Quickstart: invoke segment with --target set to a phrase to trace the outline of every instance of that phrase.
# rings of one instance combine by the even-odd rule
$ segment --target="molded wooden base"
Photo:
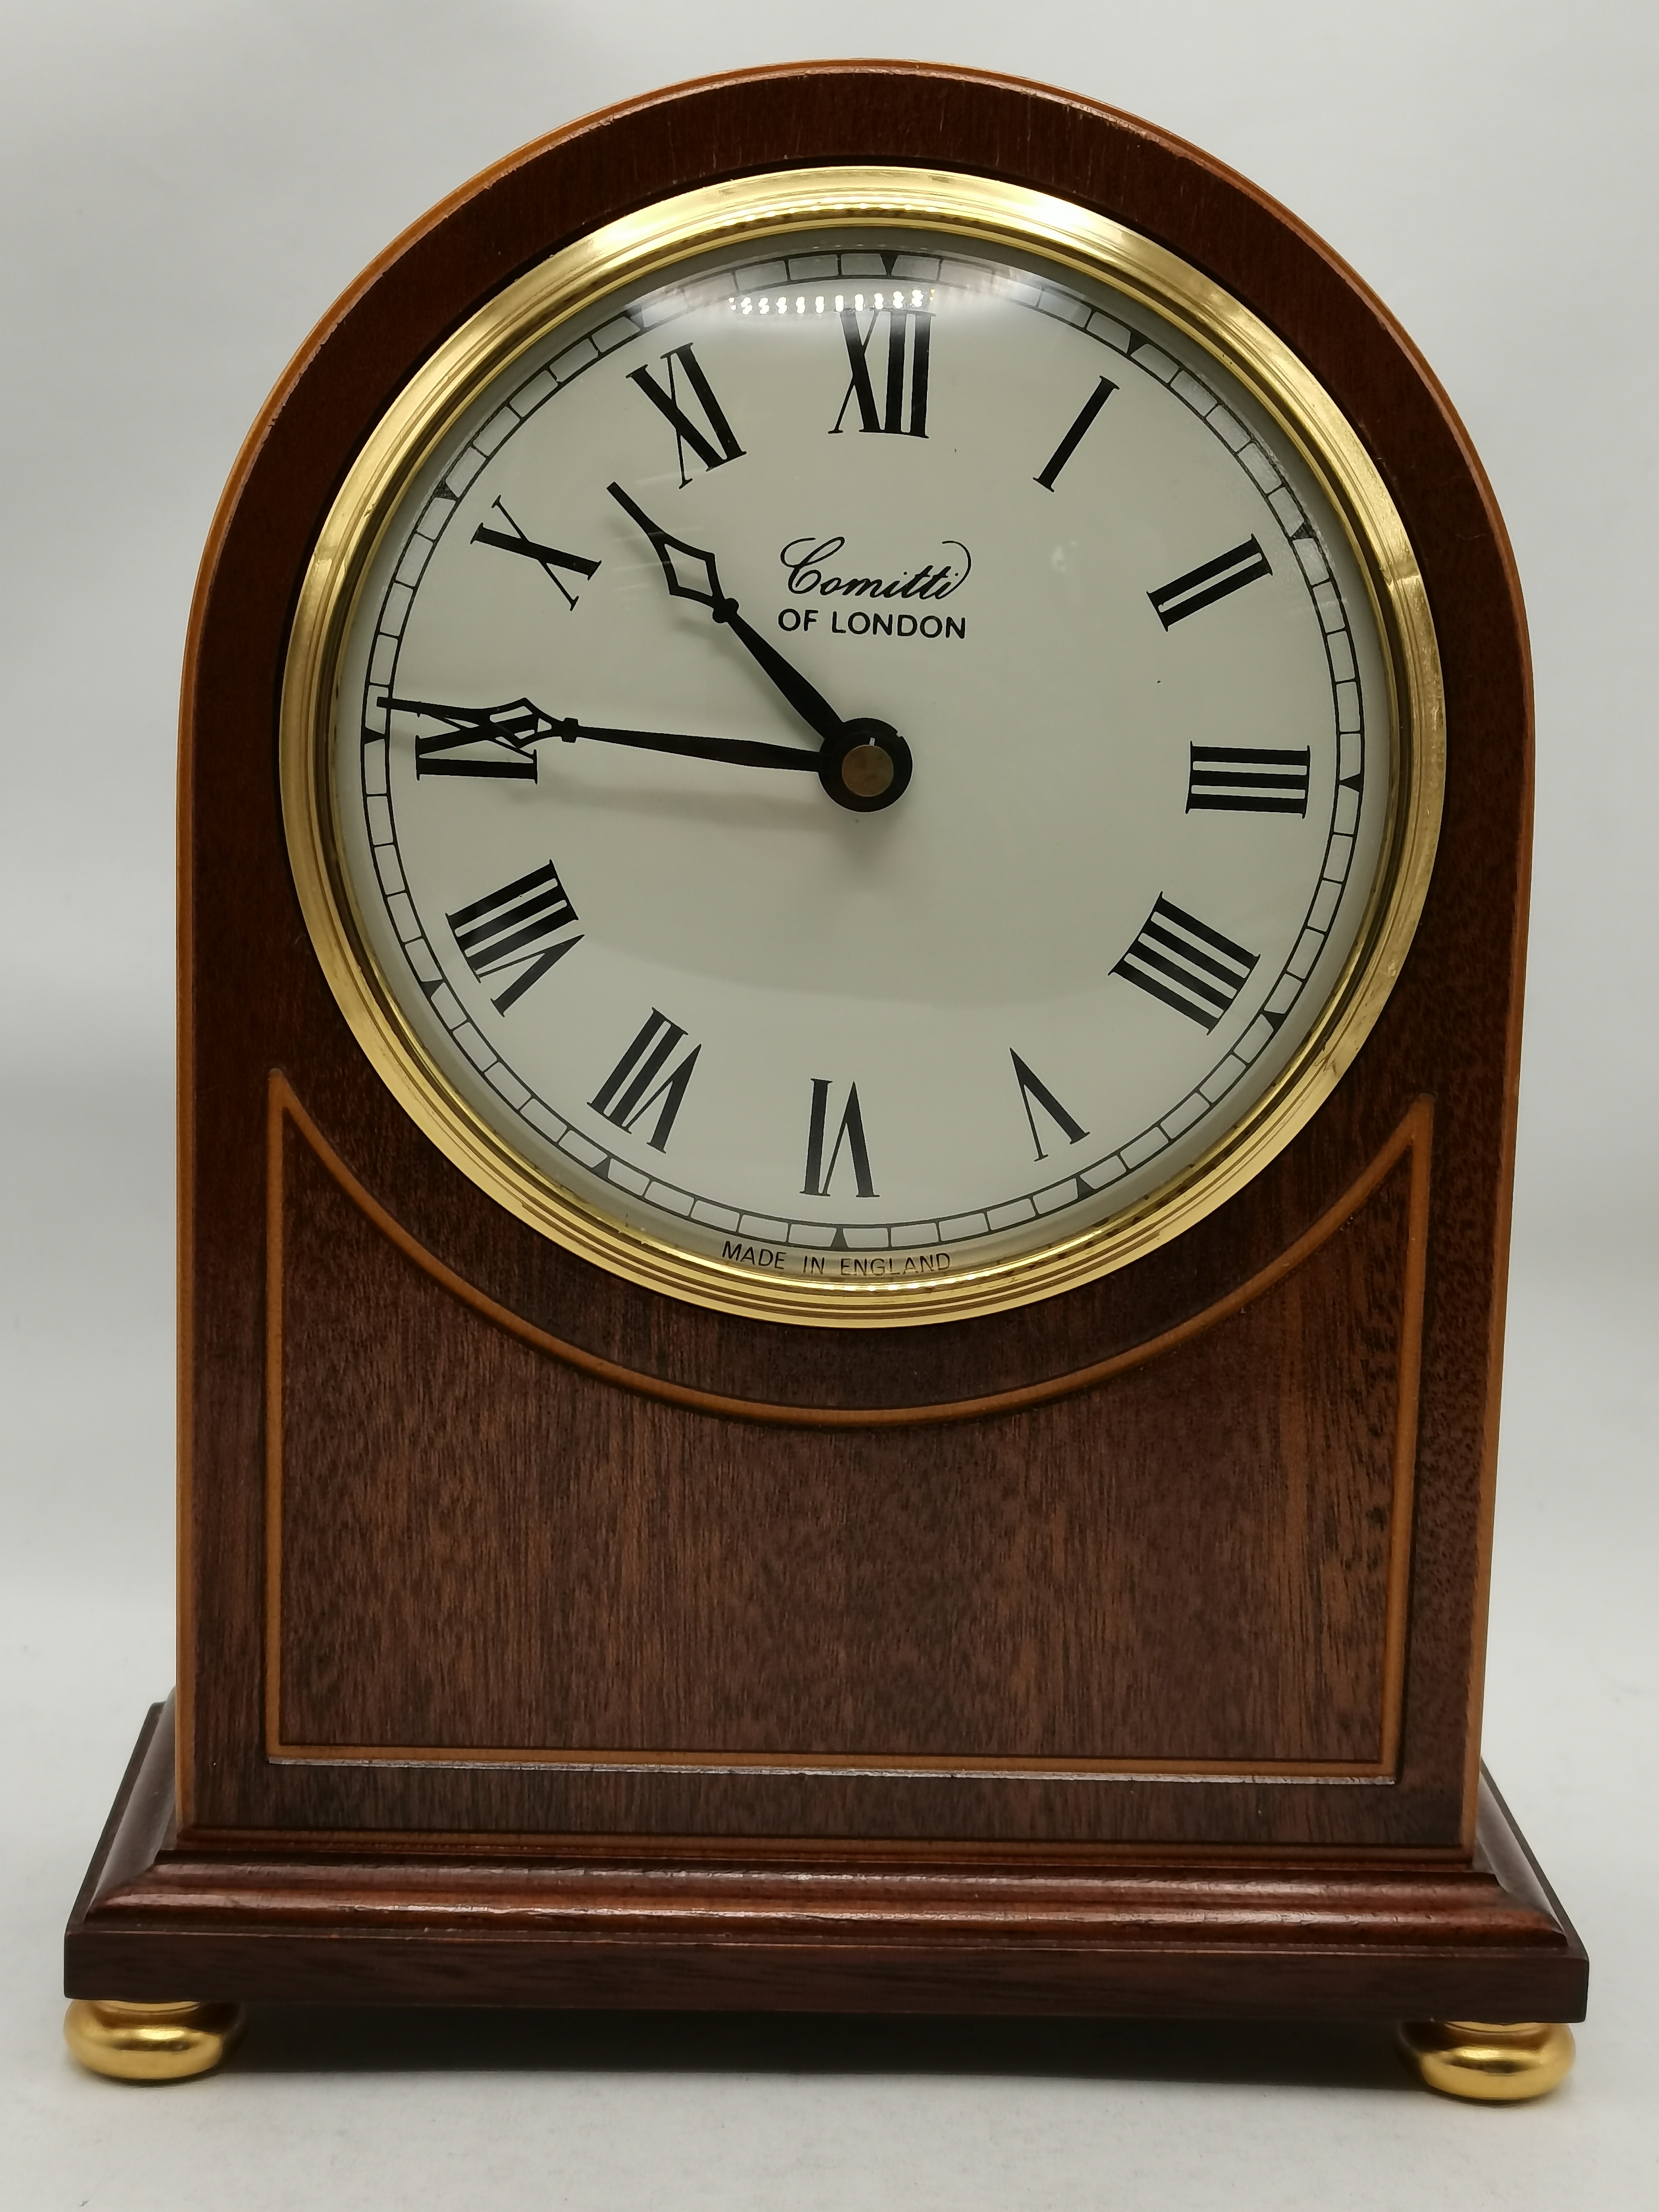
[[[1583,2018],[1586,1954],[1488,1781],[1472,1863],[1263,1856],[1003,1850],[835,1843],[771,1850],[750,1842],[411,1838],[403,1849],[179,1849],[174,1839],[171,1708],[152,1709],[66,1932],[67,1995],[162,2002],[187,1988],[202,1999],[704,2009],[1550,2021]]]

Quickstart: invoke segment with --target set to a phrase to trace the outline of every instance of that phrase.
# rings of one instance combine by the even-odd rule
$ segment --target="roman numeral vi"
[[[1213,1029],[1231,1008],[1257,963],[1258,957],[1160,896],[1146,924],[1113,971],[1209,1030]]]
[[[849,1085],[847,1099],[825,1161],[831,1082],[825,1078],[813,1080],[805,1169],[803,1194],[820,1198],[828,1195],[844,1144],[852,1166],[858,1197],[869,1199],[878,1195],[872,1181],[856,1084]]]

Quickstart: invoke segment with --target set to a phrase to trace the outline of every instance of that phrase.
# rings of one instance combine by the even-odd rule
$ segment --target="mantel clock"
[[[1584,1957],[1478,1765],[1479,1694],[1513,1130],[1530,758],[1525,633],[1503,527],[1456,417],[1397,327],[1326,248],[1239,178],[1140,123],[1041,88],[931,68],[834,64],[723,78],[610,111],[504,161],[398,240],[307,342],[246,443],[204,559],[185,670],[181,779],[181,1643],[178,1701],[151,1716],[68,1936],[72,2041],[106,2071],[173,2073],[214,2062],[240,2000],[1396,2016],[1429,2079],[1531,2094],[1565,2070]]]

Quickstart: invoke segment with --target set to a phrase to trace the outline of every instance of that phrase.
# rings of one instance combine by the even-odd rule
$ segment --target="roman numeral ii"
[[[1273,571],[1255,536],[1147,595],[1166,632],[1175,624]]]
[[[1212,1030],[1231,1008],[1257,963],[1257,956],[1160,896],[1146,923],[1112,971],[1208,1030]]]

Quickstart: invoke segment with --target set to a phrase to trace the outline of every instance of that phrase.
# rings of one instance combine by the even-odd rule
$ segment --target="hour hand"
[[[658,526],[617,483],[609,484],[608,491],[649,539],[659,562],[670,594],[708,607],[716,622],[729,628],[783,696],[827,745],[842,738],[848,726],[823,696],[775,647],[741,617],[738,606],[720,585],[714,554],[678,537]]]

